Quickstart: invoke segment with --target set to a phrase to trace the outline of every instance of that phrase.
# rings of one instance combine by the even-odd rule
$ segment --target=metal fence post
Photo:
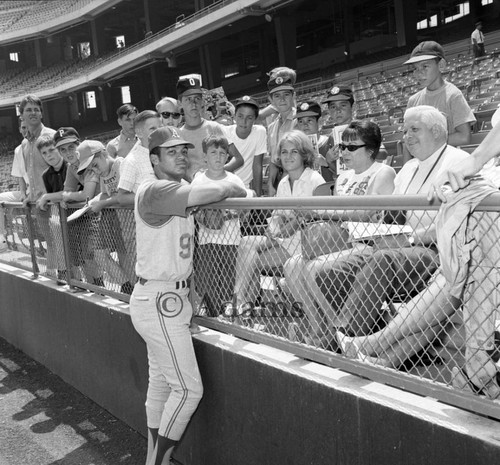
[[[39,269],[36,256],[35,235],[35,228],[33,219],[31,213],[32,208],[29,202],[25,207],[27,225],[28,227],[28,237],[30,245],[30,253],[32,262],[33,272],[33,278],[38,278],[39,274]]]

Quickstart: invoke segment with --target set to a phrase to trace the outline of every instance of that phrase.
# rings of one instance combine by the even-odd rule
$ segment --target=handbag
[[[311,260],[319,256],[328,254],[351,248],[349,241],[349,235],[346,229],[341,227],[341,221],[319,221],[306,224],[301,233],[301,239],[302,257],[307,260]]]

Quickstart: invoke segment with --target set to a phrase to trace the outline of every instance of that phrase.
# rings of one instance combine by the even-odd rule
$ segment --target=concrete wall
[[[205,386],[205,395],[176,453],[176,458],[183,464],[202,465],[385,464],[467,464],[500,463],[500,441],[497,422],[424,398],[376,383],[341,371],[303,360],[280,350],[242,340],[208,329],[193,338]],[[43,279],[31,281],[28,273],[0,264],[0,336],[19,348],[134,428],[145,433],[143,405],[147,382],[147,364],[144,344],[134,331],[125,304],[86,293],[73,294]]]

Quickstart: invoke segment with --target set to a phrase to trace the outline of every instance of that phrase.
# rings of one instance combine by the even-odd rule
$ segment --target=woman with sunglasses
[[[161,120],[163,126],[167,126],[180,127],[182,120],[182,115],[177,100],[173,98],[169,97],[163,97],[156,105],[156,111],[160,114]]]
[[[382,141],[381,133],[377,124],[367,120],[351,122],[342,134],[342,141],[339,145],[340,152],[347,170],[342,172],[337,179],[335,187],[335,195],[349,196],[358,195],[391,195],[394,189],[394,179],[396,174],[393,168],[376,160]],[[301,255],[296,255],[286,262],[284,268],[287,288],[296,302],[301,302],[310,326],[308,338],[310,343],[322,347],[327,347],[332,337],[325,335],[327,320],[332,318],[326,314],[320,309],[331,309],[331,304],[322,292],[320,287],[316,281],[316,277],[320,271],[325,271],[343,254],[350,254],[350,249],[320,256],[312,260],[307,260]],[[360,221],[365,222],[378,221],[378,213],[371,211],[351,210],[349,211],[331,211],[335,219],[341,221]],[[296,324],[292,323],[289,333],[290,339],[302,339],[297,333],[299,329]],[[352,245],[357,248],[370,247],[361,243]]]

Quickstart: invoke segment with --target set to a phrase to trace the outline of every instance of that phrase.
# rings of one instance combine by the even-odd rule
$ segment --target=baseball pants
[[[172,440],[179,440],[198,405],[203,393],[203,387],[195,355],[189,326],[192,315],[192,308],[188,298],[189,289],[185,281],[170,283],[159,281],[148,281],[140,280],[135,286],[130,302],[130,311],[133,324],[137,331],[146,342],[149,365],[149,381],[146,404],[146,411],[148,428],[159,429],[159,434]]]

